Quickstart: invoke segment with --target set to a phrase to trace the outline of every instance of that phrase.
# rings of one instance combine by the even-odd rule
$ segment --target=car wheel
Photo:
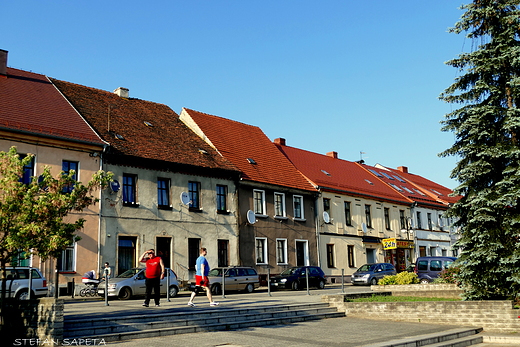
[[[169,297],[170,297],[174,298],[173,297],[177,296],[177,295],[179,291],[180,290],[176,287],[178,286],[172,285],[171,287],[170,285],[169,292]]]
[[[325,282],[322,280],[320,280],[318,284],[318,288],[320,289],[324,289],[325,287]]]
[[[297,281],[294,281],[292,284],[292,290],[295,290],[296,291],[300,289],[299,285]]]
[[[16,299],[19,300],[28,300],[29,298],[28,292],[27,290],[23,290],[19,292],[18,292],[16,296]]]
[[[378,278],[372,278],[370,282],[370,285],[377,285],[378,280],[376,279]]]
[[[251,284],[247,284],[245,290],[248,293],[252,293],[254,290],[254,285],[250,283]]]
[[[132,296],[132,292],[130,288],[126,287],[125,287],[120,290],[118,297],[121,300],[127,300],[131,298]]]
[[[221,295],[222,293],[222,292],[220,284],[214,284],[211,288],[211,293],[214,295]]]
[[[420,280],[420,284],[429,284],[429,280],[425,278],[421,279]]]

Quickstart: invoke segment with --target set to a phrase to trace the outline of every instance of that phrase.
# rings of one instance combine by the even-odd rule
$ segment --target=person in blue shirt
[[[193,300],[200,290],[205,290],[209,301],[211,306],[216,306],[220,304],[218,302],[214,302],[212,296],[210,288],[209,283],[208,275],[210,270],[209,264],[206,258],[207,252],[206,248],[200,248],[200,256],[196,259],[196,264],[195,287],[192,293],[189,301],[187,306],[195,307]]]

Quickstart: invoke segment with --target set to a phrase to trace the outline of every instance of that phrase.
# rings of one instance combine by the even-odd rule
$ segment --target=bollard
[[[344,288],[344,269],[341,270],[342,274],[342,289],[341,293],[343,294],[345,293]]]
[[[108,299],[108,284],[109,280],[108,275],[108,269],[105,268],[104,270],[105,280],[105,306],[109,306]]]
[[[72,287],[71,298],[74,298],[75,294],[75,279],[73,276],[72,281]]]
[[[222,298],[226,298],[225,293],[225,276],[226,270],[224,267],[222,270],[222,283],[221,281]],[[208,288],[208,290],[211,290],[211,288]]]
[[[167,299],[167,303],[168,302],[172,301],[170,299],[169,287],[170,289],[170,269],[168,268],[166,268],[167,276],[166,280],[167,284],[166,288],[167,290],[166,295]]]
[[[307,266],[306,271],[306,283],[307,291],[307,295],[310,295],[309,282],[309,269]]]
[[[270,269],[268,266],[267,271],[267,280],[268,292],[268,296],[273,296],[271,295],[270,280]]]

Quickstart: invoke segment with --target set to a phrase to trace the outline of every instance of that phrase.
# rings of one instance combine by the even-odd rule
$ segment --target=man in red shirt
[[[146,293],[145,301],[142,306],[147,307],[149,306],[151,296],[152,288],[154,291],[154,296],[155,306],[158,307],[160,306],[160,281],[164,278],[165,274],[165,267],[163,261],[161,257],[155,255],[154,249],[150,249],[147,251],[145,251],[141,257],[140,262],[146,263],[145,277]]]

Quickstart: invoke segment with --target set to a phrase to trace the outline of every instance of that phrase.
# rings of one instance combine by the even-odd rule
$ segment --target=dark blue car
[[[307,270],[308,274],[309,287],[315,287],[319,289],[324,289],[326,282],[326,278],[322,269],[317,266],[303,266],[301,267],[294,267],[286,269],[279,275],[270,278],[270,285],[272,289],[287,289],[298,290],[307,287]]]

